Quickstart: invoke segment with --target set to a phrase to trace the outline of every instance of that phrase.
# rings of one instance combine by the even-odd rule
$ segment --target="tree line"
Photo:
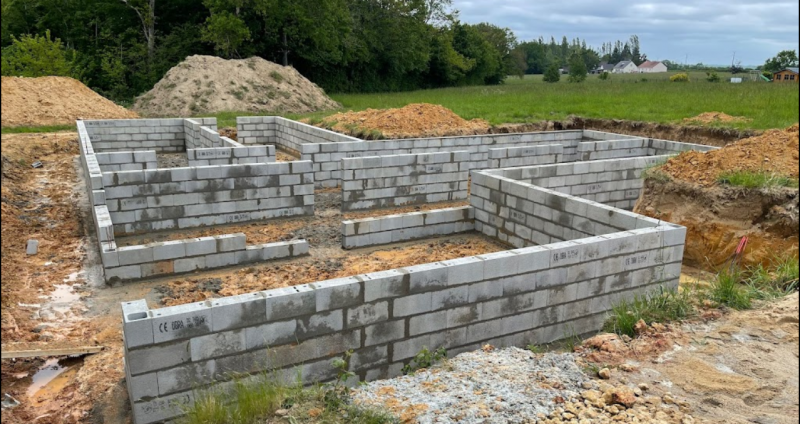
[[[451,0],[202,0],[2,0],[2,75],[35,76],[48,73],[74,76],[104,95],[117,100],[128,100],[149,89],[172,67],[192,54],[209,54],[229,58],[259,57],[293,67],[329,92],[372,92],[502,83],[507,76],[543,72],[551,65],[565,66],[579,58],[587,69],[592,69],[602,60],[642,60],[637,37],[605,44],[598,51],[587,46],[585,40],[563,38],[561,42],[538,40],[519,43],[511,30],[488,23],[472,24],[461,22]]]

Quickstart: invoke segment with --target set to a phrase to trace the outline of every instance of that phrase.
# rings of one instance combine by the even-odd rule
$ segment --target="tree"
[[[134,11],[138,17],[141,23],[143,33],[147,43],[147,52],[148,62],[151,62],[153,58],[155,50],[155,23],[156,19],[155,12],[155,0],[122,0],[120,1]]]
[[[543,80],[544,82],[553,83],[560,81],[560,73],[559,68],[557,63],[553,62],[547,68],[544,74]]]
[[[782,70],[788,67],[798,67],[798,56],[796,50],[783,50],[774,57],[767,60],[762,68],[766,71],[774,73]]]
[[[48,29],[44,36],[32,35],[24,35],[19,39],[12,36],[12,45],[3,49],[2,54],[2,75],[9,76],[37,77],[44,76],[70,76],[72,72],[72,65],[60,39],[52,39]]]
[[[216,51],[220,53],[223,57],[229,58],[238,53],[237,50],[243,42],[251,39],[251,35],[249,30],[243,20],[227,11],[223,11],[212,15],[206,21],[206,25],[202,31],[202,40],[214,44]]]
[[[573,83],[577,83],[585,81],[587,77],[587,69],[583,59],[579,54],[575,53],[571,57],[569,63],[569,74],[568,81]]]

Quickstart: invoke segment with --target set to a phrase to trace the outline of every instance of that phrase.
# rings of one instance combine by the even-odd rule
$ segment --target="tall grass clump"
[[[636,336],[635,324],[641,320],[648,324],[655,322],[667,322],[679,320],[690,316],[694,310],[691,302],[692,290],[663,289],[663,286],[660,290],[644,295],[636,295],[630,300],[623,299],[612,306],[611,314],[605,325],[605,330],[611,332],[632,337]]]
[[[798,179],[783,176],[773,173],[761,171],[729,171],[719,175],[717,181],[722,184],[746,188],[764,188],[783,187],[798,188]]]
[[[765,267],[760,264],[747,270],[749,275],[745,282],[748,290],[753,298],[760,299],[771,299],[783,296],[789,294],[798,290],[798,258],[789,255],[776,259],[772,267]]]
[[[720,271],[712,282],[707,293],[708,298],[717,304],[722,305],[739,310],[751,308],[753,296],[742,283],[744,282],[744,274],[738,269]]]

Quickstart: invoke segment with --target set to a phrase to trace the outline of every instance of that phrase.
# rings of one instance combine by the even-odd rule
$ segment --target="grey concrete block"
[[[161,396],[182,391],[190,390],[198,386],[212,382],[216,373],[216,364],[214,360],[211,360],[199,363],[192,363],[169,369],[157,372],[159,392]]]
[[[382,300],[381,302],[364,304],[359,306],[348,308],[346,311],[346,318],[347,328],[359,327],[379,322],[388,320],[389,316],[388,309],[388,302]]]
[[[444,288],[448,285],[448,271],[447,267],[437,263],[431,263],[404,268],[408,271],[410,278],[409,292],[413,293]]]
[[[153,259],[156,261],[179,258],[186,256],[185,242],[179,240],[177,241],[168,241],[162,242],[153,246]]]
[[[297,325],[296,336],[301,339],[305,339],[318,336],[325,335],[341,331],[344,327],[344,314],[342,310],[335,310],[333,311],[327,311],[315,314],[308,317],[297,319]]]
[[[418,314],[428,312],[431,310],[432,300],[432,292],[426,292],[419,294],[401,297],[393,300],[393,315],[396,317],[400,317]]]
[[[267,320],[272,321],[305,315],[312,314],[316,311],[317,302],[316,298],[317,292],[308,285],[302,285],[290,287],[270,290],[262,292],[266,300],[267,312]]]
[[[297,341],[296,333],[297,327],[297,321],[293,319],[286,321],[270,322],[257,326],[245,327],[246,350],[250,350],[260,348],[267,348]]]
[[[267,321],[267,312],[266,299],[263,292],[258,292],[215,299],[211,301],[212,313],[213,331],[220,331],[244,327],[248,327]]]
[[[371,302],[376,300],[400,296],[408,294],[407,284],[404,285],[405,274],[398,270],[390,270],[367,274],[361,276],[364,280],[364,302]]]
[[[134,301],[121,303],[123,318],[123,333],[125,346],[129,349],[150,345],[154,343],[154,335],[148,307],[145,300],[138,300]]]
[[[245,350],[245,329],[213,333],[193,338],[189,340],[190,354],[193,362],[234,354]]]
[[[132,403],[132,410],[135,424],[146,424],[160,422],[177,417],[184,414],[186,409],[190,407],[194,402],[194,393],[190,391],[167,396],[161,396],[150,400]]]
[[[152,317],[151,321],[154,338],[154,342],[158,343],[194,337],[210,333],[213,327],[212,320],[211,308],[208,302],[197,302],[195,303],[187,304],[159,309],[151,311]]]
[[[363,298],[362,289],[362,283],[353,277],[342,278],[318,282],[311,284],[316,294],[316,309],[318,312],[352,306],[361,303]]]
[[[244,250],[246,246],[246,237],[244,233],[237,233],[235,234],[227,234],[216,236],[214,236],[216,243],[216,252],[227,252],[240,250]]]
[[[125,364],[131,375],[136,375],[148,373],[158,370],[172,367],[186,363],[191,361],[191,357],[188,339],[174,343],[164,344],[148,347],[141,349],[126,350],[125,355]]]

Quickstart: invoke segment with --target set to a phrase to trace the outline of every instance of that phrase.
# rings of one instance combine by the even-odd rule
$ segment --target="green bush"
[[[714,71],[709,71],[711,72],[706,72],[706,80],[709,82],[720,82],[721,80],[720,76]]]
[[[597,77],[601,80],[606,81],[611,79],[611,75],[608,71],[604,71]]]
[[[689,82],[690,80],[688,74],[684,73],[680,73],[673,75],[670,77],[670,81],[673,82]]]
[[[412,374],[418,370],[428,368],[440,361],[447,358],[447,352],[442,346],[434,351],[430,351],[427,347],[423,347],[412,359],[409,363],[404,366],[402,370],[403,374]]]
[[[543,82],[554,83],[560,81],[560,72],[557,64],[553,63],[548,66],[543,77]]]
[[[2,76],[36,77],[47,76],[72,76],[72,54],[67,52],[59,38],[52,39],[48,29],[44,36],[24,34],[18,39],[12,36],[12,45],[2,49]]]

